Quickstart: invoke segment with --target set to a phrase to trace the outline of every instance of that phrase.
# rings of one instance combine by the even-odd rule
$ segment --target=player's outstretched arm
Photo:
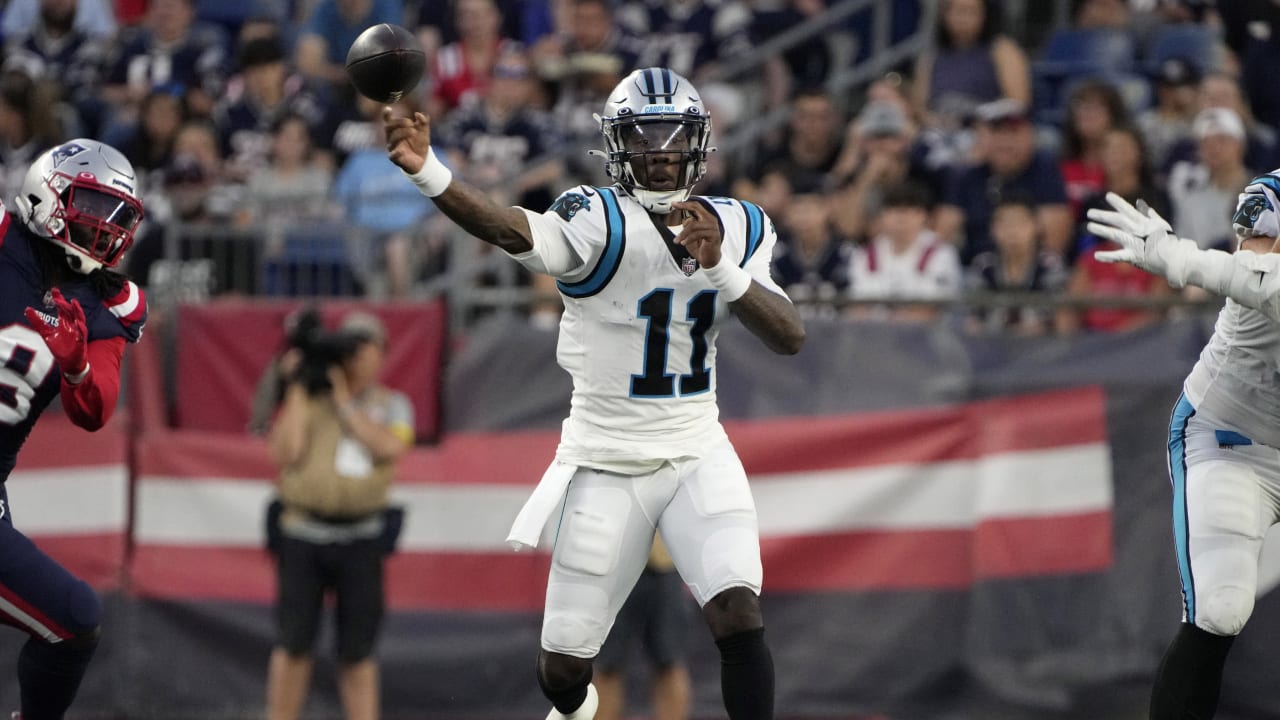
[[[1246,250],[1232,254],[1217,250],[1203,250],[1195,241],[1176,237],[1166,220],[1149,207],[1137,208],[1113,193],[1108,193],[1107,200],[1114,210],[1093,209],[1089,211],[1088,232],[1121,245],[1120,249],[1095,253],[1102,262],[1127,262],[1168,279],[1175,288],[1190,284],[1232,299],[1241,304],[1260,311],[1276,320],[1280,320],[1280,254],[1265,252],[1261,254]]]
[[[518,208],[500,206],[481,190],[457,178],[439,161],[430,145],[430,121],[423,113],[415,113],[413,117],[395,117],[390,107],[383,109],[383,120],[386,133],[388,156],[442,212],[470,234],[511,254],[522,253],[533,249],[532,234],[526,214]]]
[[[686,215],[676,242],[682,245],[698,260],[703,272],[730,303],[734,313],[750,331],[758,337],[773,351],[782,354],[796,354],[801,348],[805,338],[805,330],[798,311],[786,296],[769,290],[744,270],[723,257],[721,252],[723,240],[720,223],[703,204],[697,201],[674,202],[673,207]]]

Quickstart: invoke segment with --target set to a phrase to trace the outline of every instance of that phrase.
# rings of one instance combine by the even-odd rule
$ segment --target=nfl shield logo
[[[698,261],[692,257],[687,257],[682,259],[681,264],[681,269],[686,276],[691,276],[698,268]]]

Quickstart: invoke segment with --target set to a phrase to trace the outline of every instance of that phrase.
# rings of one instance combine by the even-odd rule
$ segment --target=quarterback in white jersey
[[[1152,692],[1151,720],[1209,719],[1215,714],[1227,653],[1252,612],[1258,581],[1258,563],[1266,531],[1280,520],[1280,281],[1280,255],[1271,252],[1280,234],[1280,175],[1275,172],[1254,179],[1239,197],[1233,221],[1240,248],[1235,253],[1200,249],[1195,241],[1174,236],[1168,223],[1150,208],[1135,208],[1116,195],[1107,196],[1114,210],[1090,210],[1089,231],[1120,244],[1120,249],[1097,253],[1106,262],[1129,262],[1168,279],[1177,288],[1190,283],[1227,297],[1209,341],[1187,379],[1170,423],[1169,464],[1172,483],[1175,547],[1183,593],[1183,623],[1163,658]]]
[[[774,352],[796,354],[804,341],[804,329],[795,307],[769,276],[775,235],[771,220],[754,204],[726,198],[690,196],[705,171],[711,120],[694,86],[666,68],[647,68],[628,75],[611,93],[599,119],[605,147],[602,153],[613,187],[572,187],[544,213],[498,206],[483,193],[453,176],[434,156],[427,117],[398,118],[384,110],[389,156],[446,215],[477,237],[504,250],[528,269],[555,277],[564,302],[557,353],[559,363],[573,378],[572,403],[555,459],[516,520],[508,540],[518,547],[535,545],[549,517],[560,517],[549,577],[537,677],[553,708],[548,719],[591,720],[598,704],[591,663],[645,565],[655,531],[660,533],[683,579],[699,602],[721,655],[723,697],[730,720],[772,720],[775,678],[759,605],[762,574],[756,511],[743,467],[718,420],[715,364],[717,331],[731,311]]]

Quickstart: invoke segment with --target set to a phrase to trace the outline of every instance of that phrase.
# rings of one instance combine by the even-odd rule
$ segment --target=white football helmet
[[[15,199],[19,217],[32,232],[61,246],[67,254],[70,266],[78,272],[88,273],[99,268],[115,266],[132,243],[137,229],[143,218],[143,209],[138,196],[137,178],[130,162],[113,147],[91,139],[74,139],[54,147],[41,154],[31,165]]]
[[[598,120],[605,142],[606,172],[650,212],[662,214],[671,212],[673,203],[687,200],[694,185],[705,175],[711,130],[711,120],[698,92],[687,79],[666,68],[652,67],[634,71],[617,85],[610,95]]]

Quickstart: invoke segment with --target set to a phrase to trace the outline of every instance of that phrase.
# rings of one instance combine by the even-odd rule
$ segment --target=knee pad
[[[603,590],[592,586],[557,583],[549,586],[543,622],[542,643],[544,649],[577,657],[593,657],[597,654],[607,632],[604,622],[608,615],[609,598]]]
[[[1254,592],[1239,586],[1220,586],[1209,591],[1198,606],[1195,621],[1196,626],[1208,632],[1221,636],[1236,636],[1241,632],[1251,614],[1254,604]]]

